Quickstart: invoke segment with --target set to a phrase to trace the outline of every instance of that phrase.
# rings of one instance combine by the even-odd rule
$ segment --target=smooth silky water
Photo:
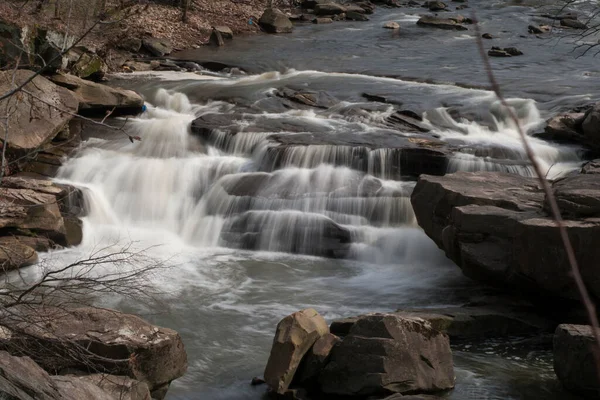
[[[347,143],[364,136],[381,143],[399,133],[385,124],[393,106],[365,102],[360,93],[381,94],[403,103],[402,108],[418,111],[442,142],[463,143],[462,150],[451,157],[447,172],[488,170],[533,176],[512,123],[489,90],[455,86],[444,81],[484,85],[471,32],[459,33],[412,27],[422,9],[379,9],[370,22],[299,27],[294,35],[236,39],[229,48],[185,53],[182,58],[234,61],[252,72],[247,75],[211,78],[190,74],[162,74],[123,76],[115,84],[137,89],[147,98],[148,110],[127,123],[128,133],[142,137],[140,142],[130,143],[124,135],[99,136],[93,134],[61,169],[56,179],[82,188],[87,205],[83,242],[79,247],[46,254],[45,263],[58,266],[96,251],[111,252],[127,244],[166,266],[148,278],[160,294],[154,303],[101,297],[94,300],[99,304],[139,314],[154,323],[178,330],[186,344],[189,372],[171,386],[168,399],[262,399],[266,388],[249,386],[252,377],[262,375],[277,322],[288,313],[312,306],[328,319],[407,307],[457,306],[495,293],[467,279],[417,226],[409,198],[415,181],[405,179],[392,167],[394,152],[384,146],[362,147]],[[501,2],[485,2],[481,12],[491,22],[483,30],[504,26],[500,38],[525,48],[526,56],[503,61],[500,77],[506,80],[510,103],[529,132],[535,132],[547,117],[558,110],[597,99],[589,92],[589,78],[600,76],[597,65],[586,59],[572,59],[565,44],[542,48],[535,38],[519,38],[533,9]],[[445,396],[450,399],[570,399],[560,389],[552,371],[551,353],[490,341],[455,345],[456,389]],[[580,166],[584,152],[578,147],[553,144],[531,137],[535,152],[549,177],[556,178]],[[285,87],[328,91],[340,101],[328,109],[281,109],[273,99],[275,90]],[[271,156],[277,145],[269,137],[273,135],[326,134],[332,141],[282,149],[276,163]],[[211,114],[223,116],[224,128],[214,130],[202,141],[190,131],[193,119]],[[385,20],[401,20],[403,27],[399,38],[380,28]],[[442,81],[435,84],[375,75],[407,76],[431,80],[435,72]],[[349,242],[331,251],[331,241],[343,236]],[[358,153],[368,161],[362,169],[353,164]],[[36,276],[39,266],[22,270],[24,276]],[[555,69],[547,67],[544,53],[549,53]],[[571,70],[574,77],[569,83],[562,71]],[[95,272],[100,273],[111,268],[108,264]]]

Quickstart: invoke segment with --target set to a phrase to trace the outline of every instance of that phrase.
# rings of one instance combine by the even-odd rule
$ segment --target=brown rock
[[[277,9],[271,8],[267,8],[259,20],[259,24],[266,32],[271,33],[291,33],[293,29],[293,24],[289,19],[284,13]]]
[[[61,394],[56,386],[49,376],[48,373],[41,368],[29,357],[15,357],[4,351],[0,351],[0,398],[16,399],[23,400],[52,400],[61,398]]]
[[[327,363],[330,354],[335,345],[340,342],[340,338],[330,333],[327,333],[316,341],[304,358],[294,379],[294,382],[301,384],[316,379]]]
[[[448,337],[432,328],[429,323],[419,318],[406,318],[392,314],[375,314],[361,317],[341,343],[334,348],[327,365],[318,378],[322,392],[333,395],[356,396],[382,395],[390,392],[401,393],[427,393],[446,390],[454,387],[454,377],[452,357]]]
[[[13,96],[0,102],[0,109],[14,109],[9,118],[10,134],[8,138],[8,144],[10,149],[29,151],[34,150],[51,141],[65,127],[72,117],[69,113],[76,113],[78,108],[78,99],[69,91],[56,85],[43,77],[38,76],[25,86],[26,90],[42,100],[41,101],[26,95],[20,96]],[[2,71],[0,75],[0,93],[7,93],[11,88],[13,71]],[[35,73],[25,70],[16,70],[15,75],[15,86],[23,83]]]
[[[466,27],[449,18],[442,18],[435,16],[423,16],[417,21],[417,25],[424,26],[432,27],[449,30],[468,30]]]
[[[187,368],[187,358],[180,336],[173,330],[157,327],[135,316],[105,309],[83,308],[69,310],[45,309],[36,310],[29,319],[39,322],[25,326],[18,325],[28,336],[4,334],[0,341],[2,347],[16,351],[25,351],[46,370],[59,372],[68,369],[87,369],[91,366],[95,369],[114,375],[125,375],[147,384],[155,399],[163,399],[156,394],[173,380],[183,375]],[[85,346],[91,354],[84,357],[78,357],[73,343]],[[103,358],[95,359],[94,354]]]
[[[225,39],[233,39],[233,31],[227,26],[215,26],[214,29],[221,34],[222,38]]]
[[[0,237],[0,271],[7,271],[35,264],[38,260],[38,256],[36,250],[19,239],[19,237],[8,236],[6,237]]]
[[[130,378],[126,376],[118,376],[102,374],[93,374],[75,377],[77,379],[89,382],[99,387],[112,396],[113,399],[124,400],[152,400],[150,392],[147,384]]]
[[[271,390],[279,394],[284,394],[289,387],[293,379],[297,369],[304,356],[318,339],[327,334],[329,331],[326,321],[313,309],[306,309],[289,315],[282,320],[278,324],[270,355],[265,370],[264,377]]]

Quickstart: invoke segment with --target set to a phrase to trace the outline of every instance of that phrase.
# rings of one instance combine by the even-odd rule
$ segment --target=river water
[[[421,8],[378,9],[369,22],[340,22],[330,25],[300,25],[292,35],[241,37],[221,49],[201,49],[180,54],[181,58],[225,63],[243,68],[248,74],[210,77],[179,73],[119,78],[116,84],[136,88],[147,98],[148,110],[126,124],[130,133],[141,137],[141,142],[130,143],[124,135],[93,135],[63,167],[57,178],[83,188],[89,212],[84,221],[84,242],[77,248],[48,254],[45,262],[58,264],[99,251],[115,251],[125,244],[144,252],[166,266],[148,279],[159,292],[155,303],[100,297],[100,304],[140,314],[152,322],[177,330],[184,339],[189,361],[189,373],[172,384],[168,399],[261,399],[266,388],[249,386],[252,376],[262,376],[276,323],[287,314],[311,306],[328,319],[399,308],[460,305],[491,295],[494,291],[469,281],[417,227],[408,198],[415,182],[394,147],[408,138],[422,138],[386,122],[397,108],[421,114],[441,146],[450,146],[446,170],[495,170],[530,176],[515,129],[487,87],[471,29],[460,33],[415,26]],[[533,134],[552,113],[599,99],[600,67],[592,57],[575,57],[572,44],[557,33],[544,39],[527,34],[527,25],[538,20],[536,3],[470,0],[486,31],[497,37],[486,45],[517,46],[525,56],[491,60],[506,93],[524,126]],[[520,349],[491,341],[476,345],[461,345],[454,348],[457,388],[444,396],[450,399],[569,399],[555,380],[549,352]],[[531,137],[537,155],[550,177],[557,177],[581,165],[584,152],[577,147],[550,143]],[[282,89],[325,91],[326,107],[310,107],[287,102],[276,94]],[[212,129],[191,132],[191,122],[202,116]],[[383,96],[396,105],[366,101],[361,93]],[[399,34],[380,27],[388,19],[401,23]]]

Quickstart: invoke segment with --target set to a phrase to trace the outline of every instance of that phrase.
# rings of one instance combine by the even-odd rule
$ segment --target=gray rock
[[[574,29],[580,29],[584,30],[589,28],[588,27],[585,23],[581,22],[576,19],[566,18],[560,20],[560,25],[566,27]]]
[[[327,334],[329,330],[326,321],[313,309],[307,309],[292,314],[281,320],[278,324],[271,351],[264,374],[265,380],[268,385],[270,390],[278,394],[284,394],[288,389],[303,358],[317,340]]]
[[[391,21],[387,22],[383,25],[383,28],[390,29],[400,29],[400,25],[397,22]]]
[[[346,11],[345,7],[339,4],[330,2],[332,3],[317,4],[314,9],[316,15],[328,15],[326,16],[345,13]]]
[[[71,69],[72,73],[77,76],[81,78],[95,80],[101,80],[108,71],[108,67],[104,61],[101,57],[95,54],[86,52],[81,55],[79,59],[75,63]]]
[[[293,29],[293,24],[289,19],[284,13],[277,9],[271,8],[267,8],[264,12],[260,18],[259,24],[266,32],[271,33],[291,33]]]
[[[360,21],[369,21],[369,19],[364,13],[360,13],[355,11],[347,11],[346,14],[346,18],[347,20]]]
[[[454,387],[454,376],[452,356],[447,336],[433,329],[428,322],[417,318],[406,318],[392,314],[376,314],[361,317],[356,323],[342,342],[333,349],[329,362],[319,377],[320,389],[325,393],[333,395],[358,396],[380,395],[391,392],[400,393],[428,393],[446,390]]]
[[[444,3],[440,1],[429,1],[424,4],[430,11],[443,11],[447,9],[447,5]]]
[[[447,18],[443,18],[435,16],[423,16],[417,21],[417,25],[431,27],[449,30],[468,30],[466,27],[458,23],[454,20]]]
[[[333,23],[333,20],[330,18],[316,18],[311,21],[315,24],[326,24]]]
[[[234,38],[233,32],[230,27],[226,26],[215,26],[214,29],[218,32],[220,33],[223,38],[224,39],[228,39],[230,40]]]
[[[122,49],[134,53],[136,53],[140,51],[142,46],[142,40],[138,38],[134,37],[129,37],[121,40],[119,42],[117,46]]]
[[[173,50],[173,47],[168,39],[152,38],[144,38],[142,42],[143,47],[154,56],[159,57],[163,57],[170,54]]]
[[[600,102],[584,108],[579,108],[567,113],[561,114],[551,118],[547,121],[547,125],[542,136],[551,139],[573,141],[586,146],[596,151],[600,151]]]
[[[596,357],[594,353],[594,348],[598,346],[595,340],[592,328],[591,326],[583,325],[562,324],[557,327],[554,337],[554,370],[559,380],[566,389],[590,399],[597,399],[600,395],[600,382],[598,370],[596,364]]]
[[[62,398],[61,393],[46,371],[41,368],[29,357],[15,357],[4,351],[0,351],[0,397],[3,398],[25,400],[57,400]]]

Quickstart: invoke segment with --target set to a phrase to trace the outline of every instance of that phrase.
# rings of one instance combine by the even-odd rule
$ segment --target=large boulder
[[[45,78],[38,75],[23,88],[32,95],[27,95],[22,93],[0,101],[0,109],[12,109],[8,122],[11,129],[7,141],[9,149],[19,151],[29,152],[37,149],[49,142],[62,130],[73,117],[72,114],[76,113],[78,108],[78,99],[72,92],[56,85]],[[12,85],[13,77],[13,71],[6,71],[0,72],[0,94],[6,93],[15,87],[19,86],[32,77],[34,72],[27,70],[17,70],[14,74],[14,86]],[[4,139],[4,133],[0,139],[0,145]]]
[[[163,57],[170,54],[173,50],[172,44],[168,39],[154,38],[146,38],[142,40],[142,45],[144,49],[154,56],[159,57]]]
[[[565,388],[573,392],[584,396],[585,398],[596,399],[600,397],[600,383],[599,372],[596,364],[598,343],[596,342],[593,331],[591,326],[581,325],[562,324],[557,327],[554,337],[554,369],[558,378]]]
[[[334,347],[336,345],[340,342],[340,338],[330,333],[328,333],[317,340],[306,355],[299,368],[297,373],[294,378],[294,384],[299,384],[300,385],[309,383],[313,380],[316,379],[327,364],[330,354]]]
[[[271,33],[291,33],[293,29],[293,25],[289,18],[281,11],[277,9],[273,8],[267,8],[262,15],[259,20],[259,24],[266,32]]]
[[[336,3],[331,2],[329,3],[317,4],[314,9],[316,15],[335,15],[345,13],[346,11],[345,7],[341,5]]]
[[[277,326],[276,332],[271,351],[264,374],[264,378],[271,391],[280,394],[284,394],[288,389],[303,358],[317,340],[326,335],[329,331],[327,324],[323,318],[313,309],[306,309],[290,315],[281,320]]]
[[[78,381],[93,385],[100,388],[111,396],[111,399],[126,400],[152,400],[150,391],[147,384],[125,376],[118,376],[103,374],[93,374],[89,375],[68,375],[64,377],[52,377],[58,385],[58,379],[64,379],[61,384],[65,385],[65,380],[71,382]],[[86,398],[83,396],[75,397],[76,400]]]
[[[107,309],[83,308],[64,310],[44,308],[30,311],[26,319],[36,323],[17,323],[12,332],[6,330],[0,339],[0,346],[12,352],[28,355],[47,371],[56,372],[79,370],[87,371],[91,369],[113,375],[126,376],[147,384],[154,399],[162,399],[171,381],[182,376],[187,368],[187,359],[183,344],[178,333],[172,330],[155,326],[138,317]]]
[[[81,78],[95,80],[102,79],[108,71],[108,66],[101,57],[96,54],[88,52],[83,52],[71,68],[72,73]]]
[[[423,16],[417,21],[417,25],[422,26],[432,27],[449,30],[467,30],[468,28],[458,23],[453,19],[437,17],[438,16]]]
[[[90,114],[96,113],[101,114],[114,109],[113,115],[134,114],[141,112],[144,102],[143,98],[134,91],[111,87],[82,79],[72,75],[56,74],[48,78],[56,84],[72,91],[76,95],[79,102],[79,113]]]
[[[331,395],[356,396],[382,395],[391,392],[406,394],[437,392],[453,388],[455,380],[452,357],[448,336],[432,328],[428,321],[418,318],[412,318],[391,314],[375,314],[362,317],[353,325],[349,333],[340,344],[334,347],[327,365],[319,377],[320,387],[323,392]]]
[[[470,277],[494,285],[508,287],[530,294],[536,298],[548,296],[578,299],[579,295],[574,284],[566,253],[555,223],[545,210],[545,196],[536,179],[501,173],[480,172],[474,173],[460,172],[442,177],[421,176],[411,196],[411,200],[418,223],[429,237]],[[553,185],[561,208],[566,217],[565,224],[575,251],[583,277],[593,296],[600,297],[597,262],[600,256],[600,225],[597,200],[600,196],[599,175],[593,174],[575,175],[564,178]]]

